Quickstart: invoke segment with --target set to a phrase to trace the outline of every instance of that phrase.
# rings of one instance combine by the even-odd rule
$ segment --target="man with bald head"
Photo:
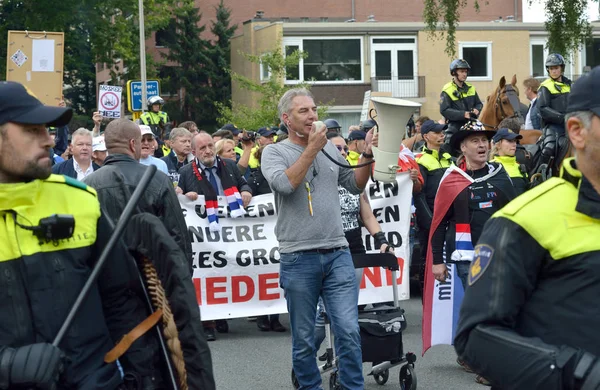
[[[252,197],[252,191],[238,169],[235,161],[221,158],[217,156],[214,141],[210,134],[204,133],[198,133],[192,140],[192,148],[195,152],[195,157],[192,162],[182,167],[179,171],[178,193],[182,193],[191,200],[196,200],[199,195],[203,195],[211,229],[219,229],[219,224],[215,205],[219,196],[226,196],[229,204],[230,215],[235,218],[245,214],[243,207],[247,206]],[[216,340],[215,328],[221,333],[228,333],[228,326],[225,320],[203,322],[204,330],[208,341]]]
[[[104,135],[108,156],[105,160],[102,168],[85,178],[85,183],[96,189],[101,205],[108,215],[115,222],[119,219],[131,194],[141,179],[147,167],[138,162],[141,156],[141,143],[142,137],[140,127],[132,121],[125,119],[117,119],[107,125]],[[142,211],[151,213],[161,219],[167,230],[177,243],[190,262],[190,268],[192,257],[191,246],[184,217],[172,183],[163,172],[157,171],[152,179],[139,204]]]

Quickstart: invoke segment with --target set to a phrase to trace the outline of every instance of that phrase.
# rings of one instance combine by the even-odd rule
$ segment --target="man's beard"
[[[23,181],[44,180],[50,176],[52,167],[50,163],[46,166],[40,164],[36,162],[28,162],[25,168],[20,176]]]

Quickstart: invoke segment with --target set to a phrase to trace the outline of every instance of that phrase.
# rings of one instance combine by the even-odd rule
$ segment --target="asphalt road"
[[[290,378],[291,366],[291,336],[289,331],[284,333],[260,332],[257,328],[255,322],[250,322],[246,319],[229,320],[229,334],[217,334],[218,340],[210,343],[216,383],[219,390],[274,390],[293,389]],[[401,301],[401,307],[405,309],[408,326],[403,335],[405,350],[414,352],[417,356],[415,367],[418,389],[447,390],[484,390],[489,388],[476,383],[474,374],[465,373],[456,363],[456,356],[452,346],[436,346],[429,350],[425,356],[421,358],[421,324],[422,308],[420,298],[413,298],[408,301]],[[389,380],[383,387],[375,383],[373,377],[365,376],[365,385],[365,389],[399,389],[399,366],[391,368]],[[289,329],[288,315],[281,315],[281,323]],[[329,372],[323,376],[324,389],[328,390]],[[370,367],[370,363],[365,363],[363,367],[366,375]]]

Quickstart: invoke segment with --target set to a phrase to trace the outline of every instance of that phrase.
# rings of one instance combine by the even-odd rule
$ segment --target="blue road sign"
[[[142,85],[141,81],[129,81],[127,90],[128,92],[128,109],[133,112],[134,111],[142,111],[143,105],[145,106],[147,102],[142,102]],[[159,81],[155,80],[147,80],[147,99],[153,96],[160,95],[160,90]]]

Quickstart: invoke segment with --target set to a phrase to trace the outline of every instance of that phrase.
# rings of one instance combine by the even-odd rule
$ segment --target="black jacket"
[[[564,126],[564,115],[567,109],[568,97],[570,93],[571,80],[563,76],[562,78],[562,82],[556,82],[550,78],[544,81],[540,86],[538,90],[538,99],[536,103],[538,104],[543,127],[550,123],[552,123]]]
[[[597,309],[600,292],[600,196],[584,177],[578,189],[581,177],[553,178],[519,197],[488,222],[475,250],[476,256],[469,274],[469,283],[461,308],[457,332],[454,344],[459,356],[476,371],[492,382],[496,389],[537,389],[554,390],[580,388],[573,386],[573,374],[578,358],[585,351],[600,358],[600,315]]]
[[[211,354],[207,344],[200,318],[199,306],[196,299],[196,295],[188,265],[188,260],[168,234],[160,220],[153,215],[143,213],[134,216],[128,226],[126,234],[126,241],[130,250],[137,258],[146,257],[153,263],[168,299],[169,305],[173,313],[184,356],[187,379],[189,389],[214,390],[215,386]]]
[[[487,221],[495,212],[499,210],[516,197],[516,192],[509,177],[503,167],[501,171],[491,178],[485,181],[471,184],[465,191],[468,191],[469,197],[469,219],[472,243],[474,246],[481,234],[484,226]],[[434,264],[439,264],[443,263],[443,257],[444,243],[446,243],[445,248],[447,255],[447,261],[450,261],[451,255],[455,249],[455,240],[447,240],[447,231],[455,232],[456,219],[455,218],[455,203],[448,211],[446,215],[432,236],[431,243]],[[467,172],[474,179],[483,177],[487,175],[489,171],[487,166],[481,169]],[[488,163],[496,168],[501,164],[495,163]]]
[[[189,162],[187,158],[182,162],[179,162],[177,156],[173,150],[169,154],[163,157],[159,157],[167,164],[168,171],[170,174],[173,173],[179,173],[180,169],[184,166],[188,164]]]
[[[449,126],[458,131],[467,121],[464,116],[465,112],[469,112],[474,109],[481,111],[483,105],[476,91],[474,86],[466,82],[464,83],[462,88],[460,88],[452,81],[444,86],[440,96],[440,114],[447,119]]]
[[[184,194],[190,192],[195,192],[200,195],[204,195],[197,179],[194,173],[192,164],[187,164],[186,166],[182,167],[179,173],[180,175],[178,186],[182,189]],[[231,177],[239,192],[245,191],[253,193],[251,188],[239,171],[239,170],[235,161],[227,159],[222,159],[226,169],[226,173]],[[221,169],[220,163],[218,169]],[[217,194],[221,196],[224,194]]]
[[[53,166],[52,171],[53,174],[59,174],[67,176],[72,178],[77,179],[77,173],[74,167],[74,158],[71,158],[65,161]],[[93,172],[97,171],[101,167],[92,161]]]
[[[0,354],[5,346],[14,348],[40,342],[52,342],[108,241],[112,231],[105,216],[101,214],[100,207],[94,191],[77,181],[67,177],[52,175],[48,179],[16,184],[8,190],[0,189],[0,238],[3,248],[0,253]],[[111,390],[120,385],[121,379],[116,363],[104,364],[104,356],[122,336],[130,331],[148,316],[147,308],[141,293],[138,274],[124,246],[119,243],[112,251],[96,282],[59,346],[67,357],[65,374],[59,383],[59,390]],[[26,225],[53,214],[69,214],[75,218],[75,230],[72,238],[61,240],[40,240],[17,224]],[[155,344],[144,336],[135,342],[119,360],[125,371],[135,371],[143,376],[154,375]],[[0,378],[1,383],[9,378]]]
[[[260,195],[270,193],[272,192],[270,187],[267,181],[264,177],[261,170],[260,166],[254,170],[250,173],[250,177],[248,183],[252,190],[252,195]]]
[[[121,154],[114,154],[107,157],[102,168],[85,178],[85,183],[96,189],[101,205],[111,219],[116,222],[123,211],[127,202],[141,179],[147,168],[129,156]],[[192,251],[186,223],[172,183],[163,172],[157,171],[154,176],[140,201],[139,206],[141,210],[157,216],[163,223],[170,234],[186,256],[191,266],[192,256]]]

